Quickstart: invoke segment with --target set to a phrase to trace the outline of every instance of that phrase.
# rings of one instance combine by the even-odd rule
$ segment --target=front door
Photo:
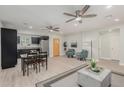
[[[58,38],[54,38],[53,41],[53,54],[54,58],[55,56],[59,56],[60,54],[60,40]]]

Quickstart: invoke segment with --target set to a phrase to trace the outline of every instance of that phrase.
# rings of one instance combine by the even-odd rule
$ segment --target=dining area
[[[41,69],[41,68],[45,68],[46,71],[48,68],[48,53],[47,52],[43,52],[35,50],[32,50],[24,54],[22,54],[20,55],[21,61],[21,70],[23,74],[23,76],[27,76],[25,75],[29,76],[30,73],[28,72],[31,72],[40,73]]]

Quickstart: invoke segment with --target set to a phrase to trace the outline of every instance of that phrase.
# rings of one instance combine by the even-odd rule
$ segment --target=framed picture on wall
[[[77,48],[77,42],[72,42],[71,45],[72,48]]]

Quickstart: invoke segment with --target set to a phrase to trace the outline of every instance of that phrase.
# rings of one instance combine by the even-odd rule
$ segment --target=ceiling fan
[[[43,30],[49,30],[51,32],[56,31],[54,32],[59,32],[60,30],[60,28],[58,27],[48,26],[47,25],[45,29],[40,29]]]
[[[73,18],[68,20],[67,19],[66,23],[70,22],[74,20],[79,21],[77,22],[82,23],[82,18],[90,18],[98,16],[95,14],[85,14],[86,12],[90,7],[89,5],[85,5],[81,10],[77,10],[76,9],[75,14],[68,13],[64,12],[64,15],[70,16],[75,18]]]

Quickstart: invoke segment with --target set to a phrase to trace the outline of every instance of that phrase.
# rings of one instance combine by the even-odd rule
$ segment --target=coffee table
[[[107,69],[104,69],[98,73],[94,72],[89,69],[89,67],[85,67],[87,68],[84,68],[80,70],[76,73],[78,73],[78,78],[77,82],[80,86],[87,87],[107,87],[111,85],[111,70]]]

